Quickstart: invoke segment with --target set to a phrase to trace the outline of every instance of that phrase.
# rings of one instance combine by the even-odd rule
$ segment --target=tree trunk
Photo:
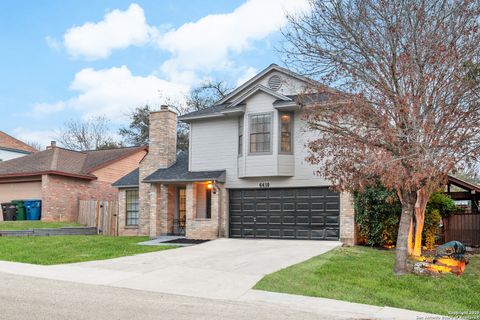
[[[417,193],[417,199],[415,207],[415,241],[412,256],[420,256],[422,248],[422,234],[424,225],[425,217],[426,206],[428,201],[429,196],[425,190],[426,189],[420,189]]]
[[[414,228],[413,217],[410,220],[409,232],[408,237],[408,255],[412,255],[413,253],[414,248],[413,233]]]
[[[403,275],[408,273],[407,267],[408,249],[408,244],[409,232],[415,206],[417,195],[416,197],[416,192],[403,191],[400,198],[402,201],[402,209],[396,245],[396,255],[394,269],[394,273],[397,275]]]

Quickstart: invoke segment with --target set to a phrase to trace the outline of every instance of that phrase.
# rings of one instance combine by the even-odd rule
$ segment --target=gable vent
[[[276,91],[280,88],[282,84],[282,80],[281,80],[280,76],[276,75],[272,75],[268,80],[268,84],[269,88],[275,91]]]

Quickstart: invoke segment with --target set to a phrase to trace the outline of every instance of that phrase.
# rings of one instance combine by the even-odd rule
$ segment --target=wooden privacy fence
[[[118,228],[117,224],[118,220],[118,201],[96,200],[79,200],[79,210],[78,223],[88,226],[96,227],[98,234],[114,236],[118,236]]]
[[[456,240],[466,245],[473,246],[480,246],[480,214],[454,214],[444,219],[445,242]]]

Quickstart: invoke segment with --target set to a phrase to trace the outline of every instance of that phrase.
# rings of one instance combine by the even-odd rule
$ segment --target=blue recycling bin
[[[26,216],[27,220],[40,220],[41,216],[41,200],[25,200],[24,203],[26,210]]]

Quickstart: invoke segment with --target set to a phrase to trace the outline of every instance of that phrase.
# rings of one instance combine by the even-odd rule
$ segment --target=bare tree
[[[305,95],[305,119],[312,130],[319,132],[319,137],[309,142],[309,162],[320,165],[319,172],[335,183],[340,190],[355,190],[374,183],[379,179],[387,187],[396,191],[402,203],[402,210],[397,241],[394,271],[398,275],[407,273],[408,240],[412,222],[416,222],[416,234],[421,236],[426,200],[433,191],[445,182],[449,172],[456,168],[470,165],[480,157],[480,115],[478,71],[480,34],[479,30],[480,12],[479,1],[461,0],[311,0],[311,12],[289,17],[290,25],[283,31],[286,40],[284,50],[286,60],[307,74],[317,76],[330,85],[339,88],[342,92],[330,90],[320,86],[311,89],[330,99],[327,103],[317,95]]]
[[[110,124],[108,119],[102,115],[88,120],[71,120],[65,123],[59,134],[56,138],[60,144],[66,148],[79,151],[107,149],[116,148],[120,146],[118,142],[114,138],[110,130]]]
[[[168,105],[180,115],[210,107],[217,101],[224,97],[232,88],[223,81],[207,81],[194,88],[193,88],[185,98],[185,104],[166,98],[164,103]],[[119,133],[123,138],[124,142],[128,145],[148,145],[149,123],[149,113],[154,110],[149,105],[137,108],[129,115],[130,119],[130,126],[120,128]],[[177,146],[179,150],[188,150],[188,125],[184,123],[179,123],[177,130]]]
[[[37,141],[25,141],[26,144],[38,151],[40,151],[45,148],[45,146],[41,146],[43,145],[39,142]]]

